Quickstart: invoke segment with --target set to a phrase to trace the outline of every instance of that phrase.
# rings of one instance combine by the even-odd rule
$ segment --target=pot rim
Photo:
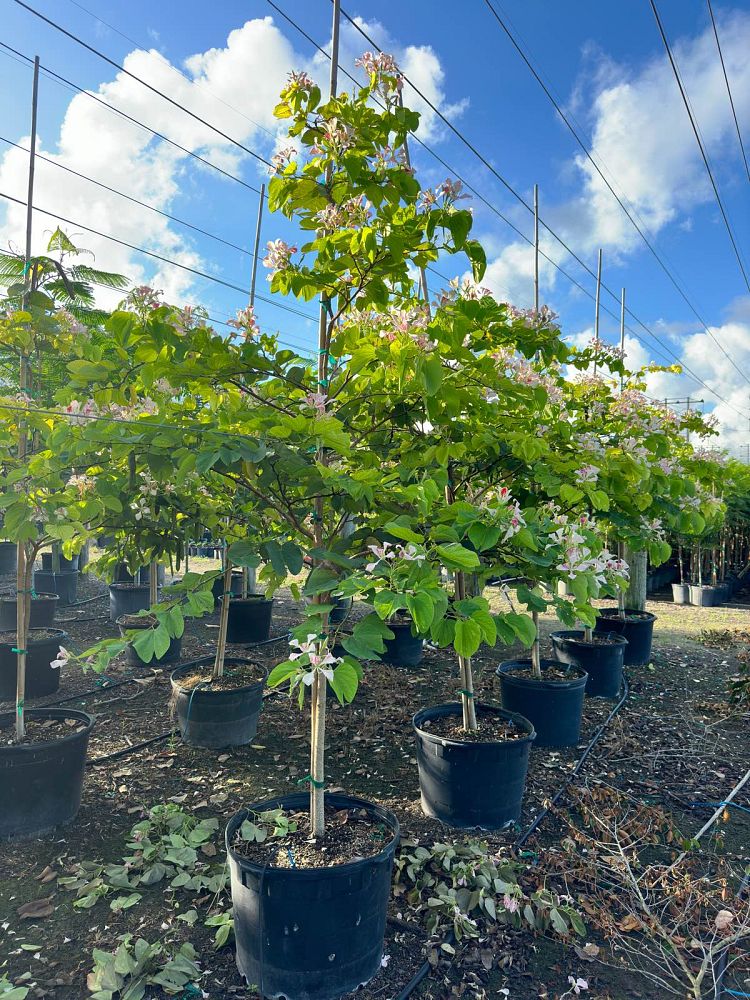
[[[244,599],[241,595],[230,592],[229,596],[230,600],[230,606],[245,603],[249,605],[270,604],[274,604],[274,598],[267,598],[262,594],[248,594]],[[225,594],[220,594],[219,600],[224,600]]]
[[[268,669],[263,665],[247,657],[238,656],[225,656],[225,665],[233,663],[247,663],[259,668],[262,673],[258,680],[244,686],[222,691],[213,691],[209,688],[196,686],[190,689],[183,687],[179,684],[179,679],[176,675],[213,663],[214,657],[210,656],[179,665],[170,673],[170,682],[173,688],[188,695],[225,697],[234,693],[252,690],[257,687],[264,687],[269,674]]]
[[[64,629],[42,626],[36,626],[27,630],[27,643],[31,644],[35,642],[41,645],[42,643],[56,641],[60,638],[65,637],[67,638],[68,634]],[[5,633],[16,632],[16,628],[8,628],[4,629],[0,629],[0,647],[10,645],[11,641],[5,642],[2,637]],[[41,631],[52,632],[56,635],[42,638],[34,638],[31,633]]]
[[[462,711],[462,704],[458,702],[447,702],[439,705],[429,706],[421,709],[412,717],[412,726],[419,735],[431,742],[445,746],[470,748],[508,746],[517,744],[532,743],[537,735],[532,722],[520,714],[483,702],[477,702],[475,707],[479,712],[486,711],[522,726],[527,730],[527,735],[520,739],[501,739],[489,741],[456,740],[446,737],[442,737],[421,728],[421,722],[430,717],[427,713],[436,712],[440,715],[459,715]],[[441,709],[451,709],[447,712],[442,712]]]
[[[147,591],[151,588],[149,583],[144,584],[125,581],[116,581],[108,584],[109,590],[145,590]]]
[[[550,633],[550,640],[556,639],[577,645],[581,645],[587,648],[602,648],[603,644],[599,643],[589,642],[584,638],[578,638],[584,635],[583,630],[560,630]],[[596,633],[600,636],[606,635],[616,642],[609,642],[609,645],[625,645],[629,644],[629,640],[619,633],[613,632],[601,632]]]
[[[70,733],[60,738],[42,742],[4,744],[0,745],[0,756],[31,752],[62,745],[80,738],[91,731],[95,722],[95,717],[80,710],[40,707],[27,709],[24,713],[26,717],[40,716],[63,720],[72,718],[85,723],[85,730]],[[14,717],[14,712],[0,713],[0,726],[6,719],[12,721]]]
[[[34,569],[33,572],[35,576],[40,575],[61,576],[74,575],[78,576],[80,572],[78,569],[61,569],[57,571],[50,569]]]
[[[626,616],[625,621],[627,622],[629,616],[637,615],[639,617],[629,622],[629,624],[640,623],[645,623],[657,620],[657,616],[651,612],[625,608],[625,613]],[[616,617],[619,613],[619,608],[602,608],[598,609],[600,613],[597,622],[602,619],[606,620],[610,620]]]
[[[512,678],[524,685],[540,687],[545,686],[556,688],[566,686],[584,686],[589,676],[587,671],[577,665],[567,665],[566,673],[575,671],[576,675],[569,680],[538,678],[534,677]],[[497,677],[512,675],[515,668],[527,670],[531,665],[531,660],[514,659],[505,661],[498,665],[495,672]],[[542,658],[541,663],[542,669],[553,667],[561,670],[565,665],[554,659]]]
[[[58,601],[60,598],[57,594],[41,592],[31,596],[31,601],[38,600]],[[8,603],[17,604],[17,596],[3,595],[0,598],[0,603]]]
[[[307,792],[296,792],[277,796],[251,804],[233,815],[227,823],[224,837],[227,854],[242,868],[263,876],[282,874],[284,878],[311,879],[319,880],[327,871],[335,873],[335,877],[348,874],[374,863],[378,863],[385,859],[390,852],[394,851],[400,839],[400,824],[394,812],[383,806],[358,797],[339,792],[324,792],[326,799],[340,801],[343,807],[364,808],[389,825],[392,835],[390,839],[377,854],[333,866],[309,868],[282,868],[258,863],[238,854],[230,843],[230,837],[250,812],[258,812],[270,808],[285,808],[281,803],[304,807],[310,800]]]

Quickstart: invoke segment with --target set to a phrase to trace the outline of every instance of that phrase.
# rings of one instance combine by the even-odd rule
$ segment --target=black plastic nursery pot
[[[518,676],[519,672],[531,670],[531,660],[510,660],[499,665],[496,672],[499,679],[503,707],[528,719],[533,725],[537,735],[536,746],[551,747],[574,746],[579,742],[585,692],[588,676],[586,671],[576,666],[567,667],[566,672],[570,674],[570,679],[545,678],[545,673],[551,670],[559,671],[563,665],[557,660],[541,659],[542,680],[529,676]]]
[[[143,617],[123,615],[116,622],[121,635],[124,639],[126,632],[136,630],[143,630],[155,626],[155,619],[151,617]],[[172,637],[168,650],[161,656],[152,658],[146,665],[155,666],[173,663],[181,659],[182,637]],[[144,662],[139,655],[131,642],[127,647],[124,654],[126,663],[131,666],[138,667],[144,666]]]
[[[5,541],[0,541],[0,575],[6,575],[15,574],[17,570],[17,546],[15,542]]]
[[[690,602],[693,606],[706,607],[713,607],[720,603],[718,588],[711,586],[703,585],[705,586],[691,585],[689,589],[690,591]]]
[[[32,595],[30,605],[29,628],[53,626],[57,606],[59,602],[58,594],[41,594]],[[1,597],[0,602],[0,629],[15,629],[17,621],[17,597]]]
[[[628,641],[623,660],[625,666],[632,665],[642,665],[650,662],[652,645],[654,624],[656,620],[656,616],[648,612],[625,608],[625,619],[620,619],[618,608],[606,608],[600,610],[595,627],[595,632],[614,632],[624,636]]]
[[[139,611],[148,609],[150,605],[150,586],[146,585],[124,582],[116,582],[109,585],[110,615],[110,621],[116,622],[121,616],[135,614]]]
[[[212,587],[212,591],[215,605],[219,604],[224,592],[224,579],[223,574],[213,580]],[[242,590],[242,575],[241,571],[235,572],[233,570],[231,581],[230,592],[235,596],[241,596]]]
[[[536,736],[532,723],[522,716],[497,707],[481,703],[475,705],[479,716],[493,715],[502,720],[513,722],[527,733],[526,737],[490,742],[471,742],[442,737],[424,728],[425,723],[444,716],[462,716],[461,703],[447,703],[423,709],[414,716],[413,725],[416,736],[422,811],[452,827],[465,828],[499,829],[519,819],[531,746]]]
[[[67,606],[76,602],[79,575],[77,570],[62,570],[56,573],[52,571],[42,570],[35,570],[33,576],[33,585],[36,593],[53,593],[59,596],[59,606]]]
[[[250,812],[279,808],[296,812],[307,807],[309,797],[303,792],[255,804],[231,818],[225,836],[230,871],[236,945],[236,959],[239,973],[265,997],[285,997],[289,1000],[333,1000],[357,989],[371,980],[380,970],[394,856],[399,838],[399,823],[390,811],[360,799],[330,792],[326,796],[326,807],[366,810],[383,832],[383,848],[378,854],[341,865],[323,868],[273,868],[251,861],[236,852],[233,847],[234,835]]]
[[[178,667],[171,675],[174,707],[183,741],[189,745],[215,749],[249,744],[255,736],[262,704],[267,671],[251,660],[240,657],[227,657],[225,661],[225,674],[231,673],[232,666],[251,664],[258,667],[258,674],[260,679],[246,686],[234,689],[213,691],[208,684],[189,688],[181,686],[180,679],[194,671],[199,666],[213,663],[213,657],[209,656]]]
[[[333,625],[343,624],[352,609],[353,601],[352,597],[336,597],[333,602],[333,608],[329,614],[329,623]]]
[[[59,557],[60,571],[79,571],[79,556],[75,555],[70,560],[61,554]],[[41,553],[42,571],[53,571],[53,555],[50,551]]]
[[[555,656],[559,662],[579,667],[588,674],[584,693],[590,697],[601,697],[614,699],[619,696],[622,683],[624,653],[628,643],[624,636],[613,633],[596,633],[596,636],[608,641],[586,642],[584,630],[555,631],[550,636]]]
[[[262,595],[249,595],[245,598],[233,596],[230,600],[228,615],[227,632],[227,642],[238,644],[249,644],[261,642],[268,640],[270,636],[274,599],[267,599]]]
[[[68,635],[63,629],[29,629],[26,642],[27,651],[26,662],[25,699],[47,696],[58,690],[60,682],[60,669],[51,667],[51,662],[57,659],[58,651],[68,640]],[[15,700],[17,664],[15,629],[0,632],[0,701]],[[13,638],[7,638],[12,633]]]
[[[672,589],[673,603],[683,605],[689,603],[689,593],[690,589],[688,584],[672,583]]]
[[[88,742],[94,719],[86,713],[70,709],[39,709],[26,710],[26,720],[75,720],[85,725],[80,730],[44,743],[6,743],[7,735],[15,721],[13,713],[0,714],[0,731],[3,737],[0,746],[0,839],[38,836],[73,820],[80,807]]]
[[[422,662],[424,654],[424,637],[412,635],[412,622],[408,621],[402,621],[388,622],[388,626],[394,633],[394,639],[384,639],[386,650],[380,659],[395,666],[406,667],[416,666]]]

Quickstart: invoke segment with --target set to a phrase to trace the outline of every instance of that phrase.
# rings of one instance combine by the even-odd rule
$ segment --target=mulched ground
[[[105,900],[90,911],[73,909],[71,893],[38,878],[48,865],[58,873],[83,860],[121,861],[128,831],[154,804],[173,801],[202,818],[217,817],[221,826],[213,841],[221,856],[223,825],[244,804],[303,789],[309,769],[307,721],[283,693],[267,696],[254,744],[229,751],[209,751],[182,745],[169,716],[169,670],[114,665],[105,678],[64,668],[59,693],[33,704],[59,702],[96,714],[82,808],[73,826],[36,840],[0,845],[0,974],[32,986],[30,996],[82,1000],[93,948],[113,950],[125,931],[149,939],[191,940],[199,953],[204,993],[210,998],[253,997],[237,975],[232,947],[213,950],[213,930],[176,919],[190,904],[157,886],[131,909],[113,913]],[[712,810],[696,803],[721,802],[747,769],[748,716],[730,708],[726,700],[726,683],[738,670],[737,632],[750,628],[750,605],[697,609],[654,600],[647,607],[658,616],[652,664],[630,670],[630,697],[580,772],[577,789],[599,782],[665,808],[686,836],[698,830]],[[456,699],[456,664],[441,651],[428,650],[422,667],[407,669],[370,665],[354,704],[342,709],[330,698],[326,758],[329,784],[389,807],[397,814],[404,835],[429,843],[462,838],[421,813],[411,717],[422,706]],[[587,997],[605,1000],[657,997],[654,986],[631,972],[583,960],[572,944],[505,930],[494,937],[489,962],[474,949],[461,956],[444,955],[413,996],[436,1000],[457,996],[498,997],[508,988],[512,1000],[556,999],[567,990],[570,973],[589,981]],[[492,851],[507,845],[533,820],[574,767],[584,747],[611,711],[611,701],[587,700],[581,742],[576,749],[533,751],[520,827],[484,838]],[[425,959],[425,938],[402,922],[404,902],[395,900],[384,947],[389,960],[379,976],[356,996],[368,1000],[396,998]],[[79,650],[116,629],[109,619],[105,585],[83,576],[78,599],[95,598],[79,608],[59,609],[59,624],[69,632],[68,647]],[[276,599],[272,629],[279,642],[252,650],[251,656],[271,667],[285,655],[287,626],[300,620],[300,609],[287,592]],[[750,849],[750,813],[732,809],[718,847],[745,863]],[[498,704],[496,665],[522,650],[479,651],[475,684],[480,699]],[[210,654],[218,631],[216,615],[187,625],[181,663]],[[558,842],[565,829],[559,816],[549,816],[527,845],[530,861]],[[42,919],[21,919],[16,910],[29,901],[49,898],[53,911]],[[561,626],[543,618],[543,636]],[[747,788],[735,800],[750,808]],[[159,736],[166,737],[128,753],[130,748]]]

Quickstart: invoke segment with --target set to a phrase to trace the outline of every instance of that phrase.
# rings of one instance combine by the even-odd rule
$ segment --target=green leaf
[[[387,532],[400,540],[417,544],[423,544],[424,540],[423,536],[414,531],[403,521],[408,519],[394,519],[385,524],[383,530]]]
[[[157,630],[152,628],[142,629],[132,644],[134,649],[140,658],[144,663],[148,663],[153,659],[155,650],[155,633]]]
[[[248,567],[255,568],[260,565],[261,559],[258,549],[257,543],[244,539],[234,543],[229,547],[228,554],[232,563],[240,567]]]
[[[323,593],[328,593],[335,589],[338,583],[338,577],[330,570],[324,567],[315,567],[310,574],[305,582],[303,590],[304,594],[308,596],[312,596]]]
[[[301,549],[293,542],[287,541],[282,544],[282,554],[289,572],[293,575],[300,573],[303,567],[303,554]]]
[[[417,630],[420,634],[426,633],[432,623],[434,616],[434,604],[430,597],[424,592],[414,594],[406,594],[406,601],[407,608],[416,626]]]
[[[452,542],[445,545],[437,545],[436,552],[447,568],[451,569],[468,570],[478,569],[480,566],[480,561],[477,553],[466,548],[457,542]]]
[[[395,593],[387,590],[377,591],[372,602],[378,615],[382,620],[386,620],[392,617],[395,612],[406,607],[406,599],[404,595]]]
[[[472,544],[480,551],[484,551],[493,547],[497,542],[501,534],[501,528],[485,525],[479,522],[473,522],[468,530],[468,536]]]
[[[436,395],[442,382],[443,375],[442,362],[438,356],[432,355],[425,360],[422,366],[422,381],[428,395],[432,396]]]
[[[478,610],[472,613],[471,618],[480,628],[483,641],[489,646],[494,647],[497,640],[497,629],[494,618],[487,610]]]
[[[455,636],[453,644],[456,651],[460,656],[467,657],[471,657],[478,649],[482,640],[482,630],[479,624],[472,619],[458,619],[455,624]]]
[[[515,634],[522,643],[528,648],[532,645],[536,636],[536,629],[531,616],[513,613],[507,613],[504,617],[505,621],[511,626]]]
[[[153,637],[153,650],[156,658],[159,658],[166,654],[171,644],[171,637],[166,626],[162,624],[154,630]]]
[[[298,672],[298,668],[295,662],[286,661],[275,666],[269,675],[266,683],[270,687],[274,687],[278,686]]]
[[[343,705],[351,702],[355,696],[359,685],[359,674],[355,668],[351,663],[344,661],[337,666],[333,673],[333,679],[330,684],[336,695],[340,703]]]

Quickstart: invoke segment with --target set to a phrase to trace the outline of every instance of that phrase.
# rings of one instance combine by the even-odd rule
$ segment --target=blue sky
[[[406,71],[518,192],[530,202],[533,182],[540,185],[541,214],[592,269],[603,245],[605,282],[618,293],[623,285],[634,313],[662,342],[658,346],[633,319],[628,323],[649,345],[628,336],[628,355],[637,363],[677,354],[727,402],[722,403],[690,376],[651,376],[650,387],[655,396],[702,396],[721,420],[724,442],[738,454],[750,436],[750,297],[729,243],[647,0],[620,3],[505,0],[499,7],[617,190],[625,196],[716,340],[711,339],[588,165],[572,137],[482,0],[451,6],[426,0],[365,2],[343,4]],[[210,4],[182,0],[177,19],[175,5],[115,0],[36,0],[34,7],[267,157],[273,151],[278,129],[271,115],[275,93],[290,68],[303,68],[325,81],[328,63],[264,0]],[[40,151],[50,157],[240,246],[251,247],[258,195],[183,156],[95,103],[43,76],[40,94]],[[4,42],[107,100],[256,187],[266,177],[257,162],[171,107],[10,0],[0,0]],[[750,262],[750,180],[745,174],[705,3],[663,0],[658,5],[677,58],[740,249]],[[247,256],[41,163],[35,200],[38,205],[246,288],[252,263]],[[243,295],[80,231],[79,243],[94,249],[100,266],[118,269],[164,288],[168,298],[203,302],[217,319],[225,319],[244,303]],[[531,249],[475,197],[475,230],[489,251],[488,282],[500,296],[521,305],[531,304]],[[428,112],[421,127],[423,140],[525,234],[532,235],[531,216],[459,140]],[[714,5],[743,137],[750,148],[750,3]],[[28,133],[31,68],[0,52],[0,87],[11,96],[0,113],[0,135],[19,143]],[[583,339],[593,325],[593,302],[551,267],[542,266],[542,298],[560,313],[564,333]],[[328,43],[330,4],[323,1],[279,0],[279,6],[320,44]],[[298,346],[311,346],[313,322],[261,301],[260,323]],[[25,155],[0,143],[0,191],[25,198]],[[22,243],[22,209],[0,205],[0,244]],[[594,280],[548,236],[542,246],[591,293]],[[423,184],[438,184],[447,173],[427,152],[415,148],[413,158]],[[342,34],[342,60],[347,66],[367,45],[350,26]],[[294,236],[285,220],[265,216],[262,240]],[[603,311],[601,329],[606,339],[617,339],[617,321]],[[37,249],[54,220],[36,215]],[[439,270],[451,276],[456,265],[443,260]],[[601,301],[618,314],[617,303],[604,293]],[[267,296],[265,272],[260,268],[259,291]],[[419,107],[407,88],[405,102]],[[165,62],[184,70],[190,83]]]

